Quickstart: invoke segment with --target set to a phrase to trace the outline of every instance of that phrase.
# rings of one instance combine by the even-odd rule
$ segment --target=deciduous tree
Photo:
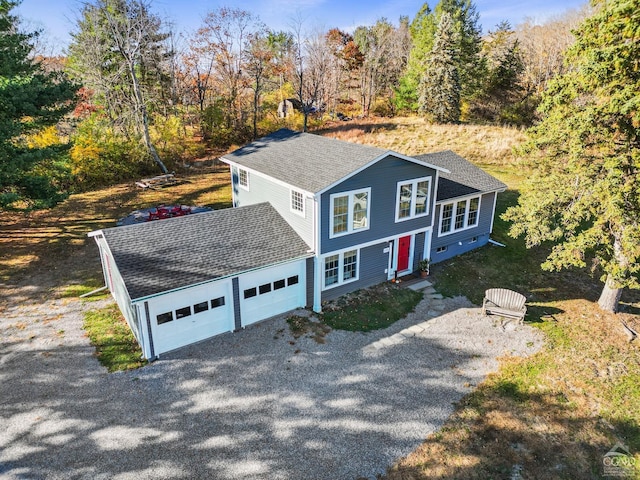
[[[104,104],[106,114],[110,116],[114,125],[119,125],[124,134],[131,136],[131,132],[124,123],[130,121],[136,134],[140,135],[153,161],[166,173],[167,169],[152,143],[149,131],[150,122],[150,109],[159,96],[153,94],[163,80],[163,60],[170,55],[163,42],[170,36],[162,31],[162,20],[151,12],[150,5],[142,0],[96,0],[83,6],[82,15],[70,46],[70,67],[86,86],[93,89]]]
[[[295,89],[297,97],[302,109],[303,119],[303,131],[307,131],[308,118],[313,109],[323,108],[321,104],[324,99],[327,88],[327,75],[332,59],[332,54],[327,42],[326,35],[318,31],[306,37],[303,31],[303,20],[299,18],[293,22],[291,36],[294,41],[293,51],[294,61],[294,67],[292,83]]]
[[[201,46],[201,54],[212,59],[220,93],[226,105],[226,126],[230,129],[240,129],[244,126],[247,112],[243,106],[242,95],[247,85],[247,78],[244,73],[245,61],[245,53],[249,47],[250,39],[259,32],[266,32],[266,27],[251,12],[236,8],[220,7],[208,13],[204,20],[203,26],[198,30],[199,42]]]
[[[564,52],[574,43],[575,38],[572,32],[589,14],[589,7],[576,10],[570,10],[559,16],[553,17],[542,23],[537,22],[531,19],[527,19],[521,24],[516,27],[515,32],[521,50],[523,54],[523,69],[522,84],[528,94],[539,95],[544,91],[549,81],[558,75],[564,73],[569,66],[564,60]]]
[[[401,19],[400,25],[397,29],[383,17],[370,27],[358,27],[354,34],[355,41],[363,55],[360,84],[362,110],[364,115],[368,115],[376,99],[381,95],[385,95],[389,100],[392,96],[392,89],[398,86],[399,79],[406,68],[409,50],[409,45],[406,26],[407,19]]]
[[[272,73],[273,62],[275,55],[274,49],[270,48],[268,39],[265,33],[259,32],[251,36],[247,50],[245,51],[247,76],[251,79],[250,87],[253,92],[252,109],[252,118],[253,138],[257,138],[258,134],[257,122],[259,114],[261,97],[265,88],[265,84]]]
[[[541,106],[542,122],[530,131],[530,141],[528,145],[533,173],[523,189],[518,205],[509,209],[503,217],[513,222],[510,232],[513,236],[525,235],[527,246],[532,247],[551,240],[555,245],[542,268],[556,270],[568,267],[590,267],[595,271],[603,272],[604,287],[599,302],[601,309],[616,312],[623,287],[639,287],[638,276],[640,269],[640,66],[640,0],[620,0],[615,2],[595,1],[596,13],[585,21],[576,31],[576,42],[569,50],[566,58],[572,68],[551,82],[544,93]]]

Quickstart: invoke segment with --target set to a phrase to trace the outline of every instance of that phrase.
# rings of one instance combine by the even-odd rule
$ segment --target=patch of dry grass
[[[506,165],[515,163],[517,159],[513,152],[513,147],[519,145],[525,138],[524,129],[509,127],[470,125],[465,124],[453,125],[432,124],[419,117],[376,118],[328,124],[316,131],[316,133],[350,142],[371,145],[396,151],[409,156],[446,150],[451,150],[473,162],[481,164]]]

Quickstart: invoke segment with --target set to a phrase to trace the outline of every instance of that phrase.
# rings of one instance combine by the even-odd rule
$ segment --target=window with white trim
[[[324,289],[330,288],[354,281],[358,280],[358,272],[359,250],[351,250],[328,256],[324,258]]]
[[[467,224],[472,226],[477,225],[478,221],[478,217],[480,198],[478,197],[474,197],[469,200],[469,211],[468,215]]]
[[[369,229],[369,216],[371,196],[371,188],[364,189],[330,195],[330,229],[329,234],[330,238],[348,234],[363,230]]]
[[[466,209],[467,203],[466,201],[458,201],[456,207],[456,212],[455,219],[454,230],[462,230],[465,226]]]
[[[441,207],[440,222],[439,235],[447,235],[459,231],[475,227],[478,225],[479,218],[480,198],[479,196],[440,205]]]
[[[348,281],[357,277],[357,250],[346,252],[343,255],[343,281]]]
[[[239,186],[247,190],[249,189],[249,175],[248,171],[240,168],[238,168],[238,182]]]
[[[428,205],[429,203],[431,183],[431,177],[425,177],[407,181],[401,181],[397,183],[397,194],[396,221],[402,221],[414,218],[429,215],[429,210]]]
[[[338,284],[339,280],[338,274],[339,272],[339,255],[333,255],[325,258],[325,281],[324,283],[325,287],[332,286],[330,285]]]
[[[290,205],[291,211],[300,215],[304,217],[305,213],[304,208],[304,194],[300,192],[295,190],[291,190],[291,195],[290,199],[291,203]]]

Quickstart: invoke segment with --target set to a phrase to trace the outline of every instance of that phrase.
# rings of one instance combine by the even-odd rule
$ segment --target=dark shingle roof
[[[444,151],[412,157],[418,160],[447,169],[450,173],[441,172],[438,186],[437,197],[437,201],[440,201],[482,192],[486,192],[507,189],[506,185],[497,179],[458,155],[451,151]]]
[[[249,144],[222,157],[226,159],[312,193],[317,193],[367,164],[388,151],[379,148],[342,141],[313,134],[296,132],[286,129],[282,129]]]
[[[276,263],[306,256],[309,248],[268,202],[255,205],[228,209],[103,230],[104,236],[112,252],[119,270],[124,280],[132,300]]]

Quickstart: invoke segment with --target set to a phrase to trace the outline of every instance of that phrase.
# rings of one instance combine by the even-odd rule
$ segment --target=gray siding
[[[431,214],[435,189],[435,170],[393,156],[389,156],[341,183],[323,194],[321,198],[321,250],[322,254],[356,245],[418,229],[428,227],[431,223]],[[346,192],[371,187],[371,195],[369,219],[369,229],[331,239],[329,238],[330,220],[330,196],[335,193]],[[409,180],[431,176],[431,196],[429,200],[428,215],[415,219],[395,223],[396,207],[397,182],[404,180]]]
[[[443,261],[470,251],[488,244],[489,234],[477,235],[477,239],[474,243],[471,240],[473,236],[457,242],[441,246],[446,247],[446,251],[442,252],[437,252],[435,248],[431,250],[431,263],[437,263]]]
[[[143,346],[143,354],[146,358],[150,360],[156,358],[154,345],[151,324],[149,308],[149,304],[146,300],[144,303],[144,308],[147,331],[149,342],[149,347],[148,352]]]
[[[422,260],[425,242],[425,237],[426,233],[423,232],[416,235],[414,240],[415,242],[413,262],[412,263],[414,271],[418,270],[418,264],[420,260]]]
[[[235,331],[241,330],[242,326],[240,306],[239,281],[238,277],[234,277],[232,280],[232,293],[233,297],[234,317],[234,321]]]
[[[322,291],[321,299],[324,301],[333,299],[350,292],[375,285],[387,281],[387,273],[384,271],[388,268],[389,254],[383,252],[388,245],[386,241],[360,250],[359,277],[358,281],[352,282],[330,289]]]
[[[314,204],[313,199],[305,197],[305,216],[303,217],[291,211],[290,206],[290,188],[278,184],[266,178],[254,173],[249,173],[249,189],[248,191],[238,186],[238,178],[237,169],[234,165],[232,168],[232,186],[234,193],[234,207],[236,207],[269,202],[301,238],[311,247],[313,246],[313,216]]]
[[[494,198],[497,193],[482,194],[480,209],[478,226],[470,229],[464,230],[440,237],[439,232],[440,211],[441,205],[436,205],[436,221],[434,225],[434,231],[431,248],[431,259],[432,263],[436,263],[485,245],[488,241],[492,226],[491,222],[493,215]],[[438,247],[446,247],[446,252],[437,252]],[[476,242],[470,241],[476,236]]]
[[[314,271],[314,266],[315,260],[313,257],[306,260],[306,308],[313,308],[314,298],[314,282],[315,278]]]

